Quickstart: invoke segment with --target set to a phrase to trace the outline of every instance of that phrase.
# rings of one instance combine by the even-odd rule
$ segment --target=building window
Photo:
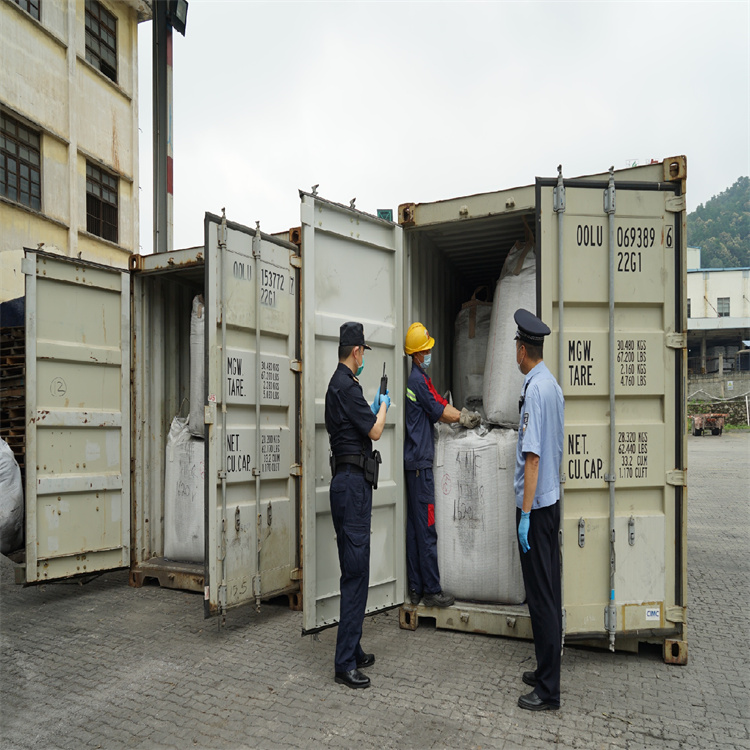
[[[28,13],[37,20],[40,20],[40,4],[41,0],[15,0],[16,4]]]
[[[0,113],[0,194],[11,200],[21,203],[37,210],[41,210],[40,149],[40,135],[4,113]]]
[[[87,231],[112,242],[118,242],[118,178],[87,161],[86,170],[86,197]]]
[[[730,298],[726,297],[722,298],[717,298],[717,311],[718,317],[728,317],[730,314]]]
[[[691,318],[691,300],[689,297],[687,300],[687,318]]]
[[[85,38],[86,60],[113,81],[117,82],[117,37],[116,18],[99,3],[94,0],[86,0],[85,9],[85,23],[86,29]]]

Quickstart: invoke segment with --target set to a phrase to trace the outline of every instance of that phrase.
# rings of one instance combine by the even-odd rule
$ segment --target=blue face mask
[[[422,367],[426,369],[430,366],[431,362],[431,353],[429,353],[424,356],[423,364],[422,362]]]
[[[355,375],[357,377],[360,375],[364,368],[364,358],[363,356],[362,363],[358,368]]]

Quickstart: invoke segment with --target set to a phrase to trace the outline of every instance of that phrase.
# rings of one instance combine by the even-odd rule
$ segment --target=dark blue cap
[[[514,319],[518,327],[515,337],[515,339],[532,344],[542,344],[544,341],[544,337],[551,333],[550,328],[534,314],[525,309],[521,308],[516,311],[514,315]]]
[[[365,342],[363,326],[360,322],[346,322],[340,326],[340,333],[339,346],[364,346],[365,349],[372,349]]]

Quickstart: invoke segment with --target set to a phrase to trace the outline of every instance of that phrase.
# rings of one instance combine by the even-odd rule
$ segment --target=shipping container
[[[301,191],[300,223],[283,239],[206,214],[204,247],[135,258],[129,273],[27,250],[27,505],[25,583],[130,566],[133,584],[153,576],[166,586],[203,587],[205,616],[285,593],[297,604],[300,584],[304,634],[336,624],[339,610],[339,569],[328,498],[330,476],[323,398],[336,363],[339,326],[348,319],[362,321],[370,347],[361,380],[366,398],[375,393],[385,363],[392,403],[379,447],[384,459],[373,503],[369,613],[401,605],[400,626],[415,629],[420,617],[434,618],[440,628],[531,638],[527,606],[460,602],[443,611],[405,604],[405,485],[403,477],[403,398],[408,363],[402,348],[406,327],[415,319],[425,323],[436,340],[431,375],[439,391],[451,389],[454,319],[477,286],[495,284],[510,249],[519,240],[534,240],[537,255],[536,312],[552,328],[544,360],[557,377],[567,401],[562,493],[564,639],[627,649],[645,641],[663,644],[665,661],[686,662],[686,326],[685,157],[648,165],[579,178],[539,178],[529,186],[430,203],[400,205],[397,224]],[[170,423],[189,396],[190,304],[196,293],[205,298],[205,563],[175,563],[164,558],[164,451]]]
[[[438,343],[433,352],[431,375],[439,391],[451,386],[450,342],[455,314],[476,287],[498,278],[506,255],[515,242],[534,235],[537,257],[536,312],[553,330],[545,346],[544,361],[557,378],[565,398],[565,439],[561,477],[564,639],[633,650],[642,642],[663,643],[666,662],[687,662],[686,609],[687,605],[686,378],[686,320],[685,157],[679,157],[644,166],[576,179],[538,178],[534,185],[426,204],[401,204],[398,218],[405,231],[407,324],[413,320],[425,321]],[[406,605],[401,610],[401,626],[415,628],[420,616],[433,617],[439,627],[512,636],[532,637],[527,607],[459,603],[446,611]]]

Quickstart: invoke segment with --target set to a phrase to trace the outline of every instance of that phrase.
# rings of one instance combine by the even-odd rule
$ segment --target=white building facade
[[[3,66],[0,75],[0,302],[24,295],[24,285],[21,264],[24,248],[42,249],[122,268],[139,245],[137,23],[151,18],[151,4],[143,0],[0,0],[0,46],[3,50]]]
[[[700,269],[700,248],[688,248],[687,295],[688,319],[688,370],[693,379],[703,376],[711,376],[721,379],[729,378],[728,383],[733,383],[732,378],[747,376],[748,358],[746,342],[750,340],[750,268],[720,269]],[[727,396],[733,387],[725,388],[722,382],[721,397]]]

